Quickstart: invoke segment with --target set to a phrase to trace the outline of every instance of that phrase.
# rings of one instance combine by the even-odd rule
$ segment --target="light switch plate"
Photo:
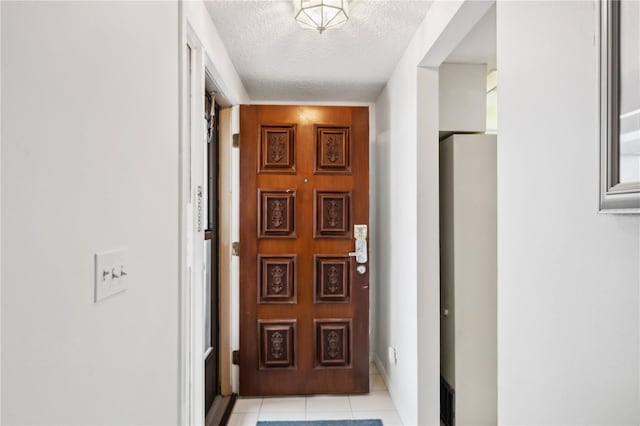
[[[95,271],[95,293],[94,300],[96,303],[108,297],[126,290],[128,281],[128,249],[120,249],[104,252],[96,253],[94,257]]]

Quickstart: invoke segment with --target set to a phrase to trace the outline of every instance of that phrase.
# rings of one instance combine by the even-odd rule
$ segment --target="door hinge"
[[[234,133],[232,137],[232,147],[235,148],[239,148],[240,138],[240,134],[238,133]]]
[[[233,351],[232,352],[232,364],[235,365],[240,365],[240,357],[239,350],[235,350]]]
[[[240,246],[239,245],[240,243],[236,241],[234,242],[232,242],[232,256],[234,256],[238,257],[239,255]]]

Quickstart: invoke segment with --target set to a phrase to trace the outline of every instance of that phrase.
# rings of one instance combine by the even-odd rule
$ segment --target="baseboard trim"
[[[382,378],[385,383],[385,385],[389,390],[389,377],[384,365],[379,357],[377,353],[372,353],[371,356],[373,359],[373,361],[377,368]]]

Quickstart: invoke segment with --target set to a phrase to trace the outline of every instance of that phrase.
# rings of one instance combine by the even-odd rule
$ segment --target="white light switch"
[[[96,253],[94,258],[95,268],[95,301],[96,303],[110,296],[126,290],[128,279],[128,266],[127,257],[128,251],[124,249]]]

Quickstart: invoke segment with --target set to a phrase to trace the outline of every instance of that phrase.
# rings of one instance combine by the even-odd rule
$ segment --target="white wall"
[[[439,203],[438,130],[439,114],[438,96],[439,86],[439,71],[434,68],[419,68],[418,72],[417,147],[417,206],[418,224],[416,233],[418,258],[417,269],[418,283],[417,290],[418,374],[418,425],[439,425],[439,380],[440,370],[439,331],[440,319],[439,298],[440,274],[439,239]]]
[[[487,64],[448,63],[444,63],[439,68],[439,131],[444,132],[482,132],[486,131],[487,111],[487,93],[486,89],[487,81]]]
[[[592,2],[499,2],[497,13],[498,70],[500,74],[498,144],[498,292],[499,423],[504,424],[575,424],[640,424],[640,217],[598,215],[598,155],[596,47],[595,41],[596,5]]]
[[[377,189],[379,225],[378,235],[374,237],[374,245],[378,247],[378,275],[377,304],[378,319],[375,351],[393,400],[403,421],[409,424],[417,424],[417,302],[417,244],[416,235],[417,219],[416,174],[417,170],[416,153],[416,127],[399,125],[405,120],[415,123],[417,78],[414,68],[413,77],[405,80],[392,79],[379,97],[376,106],[377,147],[376,151],[378,176]],[[398,361],[397,365],[389,364],[386,351],[389,346],[396,348]]]
[[[2,152],[2,260],[2,424],[176,424],[178,420],[178,61],[178,2],[2,2]],[[98,304],[93,303],[93,253],[119,247],[129,248],[129,289]]]
[[[376,244],[378,263],[377,318],[375,357],[400,415],[405,424],[439,425],[439,305],[438,190],[438,72],[431,69],[418,69],[419,65],[438,67],[492,5],[491,1],[453,2],[434,2],[398,64],[376,103],[377,208],[379,228]],[[396,347],[399,364],[391,366],[386,355],[388,346]]]
[[[2,424],[2,400],[1,396],[2,392],[2,317],[1,313],[2,299],[2,244],[0,244],[0,424]],[[2,222],[1,218],[2,214],[2,199],[1,195],[2,181],[2,163],[1,159],[2,145],[2,102],[0,102],[0,243],[2,239]],[[2,8],[2,4],[0,1],[0,101],[2,98],[2,69],[1,65],[2,51]]]

